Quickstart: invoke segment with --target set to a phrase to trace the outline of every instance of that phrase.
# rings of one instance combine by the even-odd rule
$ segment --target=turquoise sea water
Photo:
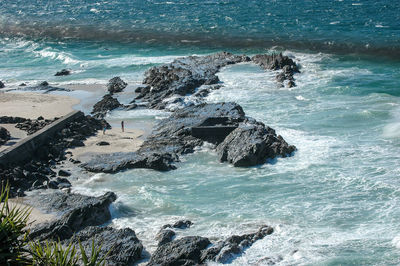
[[[255,230],[262,224],[274,225],[275,234],[257,242],[240,257],[234,260],[233,264],[264,264],[259,261],[268,256],[281,265],[366,265],[400,265],[400,62],[399,58],[400,38],[400,4],[395,1],[170,1],[26,1],[0,1],[0,79],[13,89],[22,82],[33,84],[45,80],[55,85],[105,83],[113,76],[119,75],[131,85],[140,84],[145,70],[154,65],[167,63],[180,56],[209,53],[224,50],[239,53],[254,54],[262,52],[283,51],[301,65],[301,73],[295,75],[297,88],[278,88],[274,80],[275,73],[263,71],[249,63],[226,67],[218,75],[225,86],[209,95],[207,101],[234,101],[242,105],[246,113],[272,127],[290,143],[296,145],[298,150],[293,157],[273,161],[258,167],[236,168],[217,162],[217,156],[207,145],[195,153],[184,157],[177,170],[164,173],[144,169],[127,171],[113,175],[99,174],[77,181],[75,187],[76,191],[98,194],[111,189],[118,194],[119,200],[113,207],[115,227],[133,227],[149,252],[155,249],[154,236],[162,225],[180,218],[191,219],[196,225],[179,235],[202,235],[216,239]],[[129,111],[110,113],[109,119],[125,119],[131,124],[152,123],[167,115],[161,111]],[[73,69],[73,76],[53,77],[54,73],[63,68]],[[90,101],[91,93],[73,95]]]

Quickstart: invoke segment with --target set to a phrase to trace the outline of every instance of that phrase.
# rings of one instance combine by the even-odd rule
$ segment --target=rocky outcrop
[[[217,243],[208,249],[202,252],[202,255],[200,260],[201,262],[210,261],[215,261],[221,263],[228,263],[232,261],[236,256],[241,254],[244,250],[252,245],[256,241],[264,238],[264,237],[273,233],[273,228],[269,226],[263,225],[257,232],[248,234],[240,235],[241,236],[236,235],[232,236],[225,240]]]
[[[93,109],[91,113],[96,117],[99,118],[103,118],[106,114],[108,112],[117,108],[122,107],[122,106],[116,98],[112,97],[112,95],[110,94],[105,94],[102,99],[93,106]]]
[[[63,69],[60,71],[56,72],[55,76],[64,76],[72,74],[70,73],[72,72],[68,69]]]
[[[0,127],[0,146],[6,143],[11,137],[9,132],[6,128],[2,127]]]
[[[79,204],[67,212],[58,220],[38,226],[30,231],[30,238],[39,240],[50,239],[58,240],[58,239],[62,240],[70,238],[76,232],[88,226],[94,226],[103,224],[109,220],[110,220],[111,216],[109,209],[109,205],[117,199],[116,195],[112,192],[108,192],[98,198],[90,197],[86,197],[85,201],[80,201]],[[60,198],[64,202],[74,199],[67,195],[65,198]],[[81,195],[77,197],[85,197]]]
[[[99,131],[106,122],[101,120],[96,119],[90,116],[86,116],[82,113],[80,117],[72,122],[68,123],[66,127],[52,136],[49,136],[44,144],[38,148],[30,161],[15,162],[8,165],[0,165],[0,175],[4,182],[9,182],[10,186],[10,196],[23,196],[23,191],[42,188],[53,187],[55,181],[57,184],[63,183],[55,179],[56,173],[52,169],[59,162],[66,159],[65,154],[65,149],[84,145],[83,140]],[[48,182],[54,181],[52,184]]]
[[[155,252],[153,253],[149,262],[147,265],[187,265],[196,265],[201,263],[201,252],[207,248],[211,243],[207,238],[196,236],[189,236],[180,239],[169,242],[159,246]]]
[[[296,150],[296,147],[287,143],[281,136],[277,136],[275,132],[272,128],[268,127],[261,123],[257,122],[258,123],[243,123],[229,134],[222,143],[218,145],[217,150],[219,158],[221,162],[228,162],[237,167],[241,167],[252,166],[263,163],[268,159],[272,159],[278,156],[286,157]]]
[[[84,247],[87,254],[90,254],[92,246],[93,240],[96,246],[97,247],[101,245],[101,249],[99,255],[100,257],[104,257],[108,253],[106,260],[106,265],[112,265],[119,266],[132,265],[136,262],[141,259],[141,257],[143,246],[133,230],[127,228],[121,229],[117,229],[109,227],[96,227],[90,226],[78,232],[69,240],[62,242],[67,245],[72,242],[80,254],[79,244],[79,240]]]
[[[174,162],[178,162],[180,155],[191,153],[206,141],[217,145],[221,161],[227,161],[237,166],[250,166],[263,163],[269,158],[280,156],[285,157],[294,151],[295,147],[287,144],[280,136],[276,136],[275,131],[251,118],[246,117],[240,105],[233,103],[219,103],[203,104],[180,109],[173,113],[167,118],[159,122],[137,152],[125,153],[117,153],[97,156],[83,165],[86,170],[94,172],[104,172],[111,173],[126,169],[139,168],[149,168],[162,171],[175,169]]]
[[[107,89],[111,95],[112,94],[117,93],[122,91],[126,88],[128,84],[125,82],[119,77],[113,77],[115,78],[110,79],[107,85]]]
[[[0,82],[0,89],[5,88],[5,84],[1,81]]]
[[[176,240],[171,240],[175,233],[170,230],[165,230],[158,233],[161,240],[156,251],[152,255],[148,265],[194,265],[205,264],[209,261],[214,261],[220,263],[229,263],[241,254],[258,240],[263,239],[264,237],[273,233],[273,228],[269,226],[263,225],[257,232],[243,235],[234,235],[226,239],[213,244],[212,244],[208,238],[193,236],[184,237]]]
[[[37,119],[31,120],[32,119],[27,119],[23,122],[18,123],[15,127],[20,129],[26,131],[28,135],[30,135],[36,132],[55,121],[56,120],[58,120],[58,118],[55,118],[54,120],[46,119],[42,118],[44,117],[38,117]]]
[[[171,242],[176,234],[173,230],[167,229],[161,229],[157,234],[155,238],[158,242],[158,246]]]
[[[281,52],[278,54],[274,54],[270,55],[266,54],[253,56],[251,59],[253,62],[259,65],[264,69],[269,70],[282,70],[282,72],[276,75],[276,80],[282,84],[283,84],[285,80],[288,80],[287,87],[291,87],[295,86],[293,74],[299,73],[299,69],[296,63],[292,59],[287,56],[283,56]]]
[[[183,96],[194,93],[196,89],[202,85],[209,85],[218,83],[219,79],[215,74],[223,67],[227,65],[243,62],[250,61],[249,57],[242,55],[235,55],[226,52],[222,52],[206,56],[192,56],[176,59],[172,63],[160,66],[150,68],[145,74],[144,82],[142,83],[148,86],[141,88],[137,99],[148,102],[148,107],[158,109],[164,109],[166,105],[164,100],[174,95],[178,95]]]

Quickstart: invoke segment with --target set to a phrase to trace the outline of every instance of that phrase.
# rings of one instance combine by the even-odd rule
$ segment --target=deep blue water
[[[310,49],[316,51],[376,53],[399,57],[400,37],[400,3],[396,1],[381,0],[377,1],[371,0],[313,0],[303,1],[289,0],[285,1],[277,0],[262,1],[218,0],[201,1],[193,0],[142,0],[136,1],[124,0],[102,1],[80,0],[53,0],[47,1],[35,0],[2,0],[0,4],[0,35],[64,39],[69,38],[92,40],[107,40],[119,43],[124,42],[144,41],[160,43],[185,44],[193,42],[207,46],[228,47],[256,47],[277,46],[293,49]]]
[[[261,265],[266,256],[281,265],[400,265],[400,1],[293,1],[242,1],[236,0],[214,1],[78,1],[0,0],[0,78],[8,88],[17,88],[22,81],[31,85],[44,80],[56,86],[75,84],[98,84],[98,93],[77,91],[68,95],[82,98],[81,108],[94,101],[104,93],[102,86],[111,78],[118,75],[129,83],[128,93],[119,96],[122,103],[131,101],[134,86],[141,84],[145,70],[152,66],[170,62],[180,56],[207,54],[223,50],[248,54],[281,51],[293,58],[301,66],[301,73],[295,75],[297,87],[289,89],[277,87],[275,73],[262,70],[252,64],[242,64],[225,68],[218,74],[224,86],[207,97],[207,101],[235,101],[242,105],[246,113],[272,127],[298,149],[294,156],[252,168],[235,168],[218,162],[216,154],[207,147],[183,158],[177,170],[165,173],[142,169],[123,172],[115,175],[99,174],[77,180],[73,189],[85,193],[98,194],[110,188],[118,194],[119,200],[114,206],[113,226],[120,227],[128,226],[135,230],[149,252],[155,249],[154,236],[163,224],[182,218],[192,219],[196,225],[179,235],[202,235],[220,239],[230,235],[253,231],[261,224],[272,224],[276,230],[273,235],[259,241],[232,263],[239,265]],[[106,118],[118,122],[123,118],[127,127],[156,121],[168,114],[147,110],[113,112]],[[55,72],[64,68],[72,69],[72,76],[54,77]],[[135,214],[124,214],[127,205]]]

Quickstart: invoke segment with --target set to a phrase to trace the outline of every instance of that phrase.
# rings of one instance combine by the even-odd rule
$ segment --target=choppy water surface
[[[301,74],[295,74],[297,88],[277,88],[275,73],[262,71],[256,66],[247,63],[224,68],[218,75],[225,86],[206,97],[209,102],[234,101],[242,105],[246,113],[272,127],[290,143],[296,145],[298,150],[293,157],[273,161],[259,167],[235,168],[218,162],[216,154],[207,145],[195,153],[184,157],[177,170],[164,173],[143,169],[127,171],[113,175],[99,174],[77,181],[75,191],[93,194],[111,190],[118,194],[119,200],[113,207],[113,227],[133,227],[149,252],[155,249],[154,236],[162,225],[183,218],[191,219],[196,225],[178,235],[202,235],[217,239],[256,230],[262,224],[274,225],[275,233],[257,242],[233,262],[239,265],[256,263],[268,256],[281,265],[304,264],[320,265],[325,264],[400,264],[400,152],[400,64],[394,51],[392,60],[365,56],[372,48],[387,55],[399,48],[399,4],[395,1],[304,1],[301,5],[293,1],[168,1],[53,1],[46,3],[30,0],[22,4],[18,1],[0,1],[0,78],[12,89],[22,82],[33,84],[45,80],[60,86],[67,84],[103,84],[113,76],[119,75],[131,85],[140,84],[145,70],[152,66],[172,61],[176,57],[197,54],[206,54],[224,49],[237,53],[252,54],[271,51],[271,45],[294,58],[301,66]],[[167,115],[161,112],[137,110],[126,112],[115,111],[108,117],[114,121],[123,119],[133,126],[153,123]],[[106,34],[83,39],[94,22]],[[64,77],[53,77],[54,73],[63,68],[71,68],[74,74]],[[70,30],[49,32],[53,24],[61,21]],[[75,92],[73,96],[91,100],[92,94]],[[32,35],[20,29],[29,20]],[[142,33],[147,42],[135,42],[137,33]],[[165,35],[153,36],[160,31]],[[107,35],[114,38],[110,43]]]

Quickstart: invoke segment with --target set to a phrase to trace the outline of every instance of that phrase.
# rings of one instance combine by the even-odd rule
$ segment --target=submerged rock
[[[71,71],[67,69],[62,69],[62,70],[57,72],[55,75],[56,76],[63,76],[70,75],[71,73]]]
[[[9,131],[5,128],[0,126],[0,146],[6,143],[11,137]]]
[[[115,77],[111,79],[110,79],[107,85],[107,89],[109,92],[111,94],[123,91],[127,86],[128,84],[125,82],[119,77]]]

